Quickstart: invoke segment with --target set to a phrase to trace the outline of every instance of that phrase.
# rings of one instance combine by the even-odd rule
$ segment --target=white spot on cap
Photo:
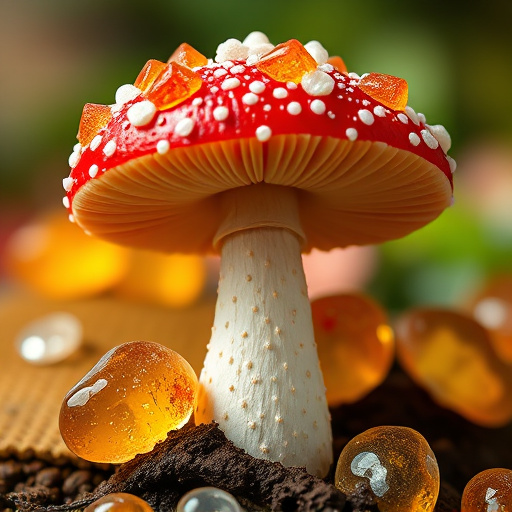
[[[221,67],[219,68],[218,68],[214,71],[213,75],[218,78],[227,74],[228,72],[225,68]]]
[[[333,91],[335,84],[334,79],[328,74],[319,70],[317,70],[306,74],[302,77],[301,84],[306,93],[310,94],[312,96],[321,96],[328,95]]]
[[[232,74],[240,74],[244,72],[246,67],[240,64],[239,65],[235,65],[229,69]]]
[[[69,207],[70,209],[70,201],[68,197],[66,196],[65,195],[62,199],[63,206],[68,209]]]
[[[443,125],[437,124],[439,125],[426,126],[432,134],[438,141],[442,148],[445,153],[447,153],[451,147],[451,138],[448,132]]]
[[[115,94],[115,101],[117,105],[122,105],[138,97],[142,92],[140,89],[131,84],[124,84],[118,88]]]
[[[298,89],[296,88],[298,87],[296,83],[290,81],[286,83],[286,87],[290,90]]]
[[[157,111],[156,107],[150,100],[144,100],[133,105],[128,109],[127,113],[127,117],[129,121],[132,125],[137,127],[144,126],[150,123],[153,119]]]
[[[451,173],[453,174],[456,171],[457,165],[455,160],[449,156],[446,156],[446,158],[449,164]]]
[[[164,155],[162,154],[166,154],[169,150],[170,148],[170,144],[168,140],[158,140],[156,148],[158,153]]]
[[[203,102],[203,98],[199,97],[197,97],[192,101],[192,105],[197,106],[201,105]]]
[[[68,161],[68,163],[71,168],[75,168],[78,163],[80,159],[81,155],[80,151],[75,151],[69,156]]]
[[[254,31],[250,33],[249,33],[245,39],[243,41],[243,45],[248,46],[253,46],[263,44],[269,44],[270,42],[267,36],[267,35],[262,32],[258,31]]]
[[[247,105],[252,105],[256,104],[259,100],[259,97],[255,94],[251,92],[252,93],[246,93],[242,98],[242,102]]]
[[[408,124],[409,120],[409,117],[405,114],[403,113],[399,113],[397,116],[398,119],[404,124]]]
[[[374,107],[373,112],[376,116],[380,117],[384,117],[386,116],[386,112],[385,108],[382,105],[378,105]]]
[[[316,114],[320,115],[326,112],[326,107],[325,103],[321,100],[316,99],[312,101],[310,105],[310,109]]]
[[[327,62],[329,55],[327,51],[320,42],[314,40],[309,42],[304,45],[305,48],[308,52],[315,60],[319,64],[323,64]]]
[[[348,128],[346,131],[346,135],[349,140],[354,141],[357,139],[358,135],[358,133],[356,129],[354,128]]]
[[[290,102],[287,106],[287,112],[292,115],[299,115],[302,111],[302,107],[300,103],[295,101],[294,102]]]
[[[110,140],[105,146],[103,149],[103,153],[108,157],[111,157],[115,152],[117,148],[116,142],[114,140]]]
[[[223,121],[227,119],[229,115],[229,110],[227,107],[223,106],[219,106],[215,108],[213,112],[213,116],[216,121]]]
[[[216,62],[223,62],[233,60],[243,60],[247,59],[248,53],[248,47],[238,40],[233,38],[231,38],[220,44],[217,48],[215,59]]]
[[[181,136],[185,137],[189,135],[190,135],[194,128],[195,124],[193,119],[189,118],[184,118],[177,123],[175,129],[175,134]]]
[[[358,116],[359,118],[363,123],[367,125],[371,125],[373,124],[375,120],[373,115],[369,110],[365,109],[360,109],[358,112]]]
[[[74,152],[78,152],[81,151],[82,147],[80,143],[79,142],[77,143],[73,146],[73,150]]]
[[[75,219],[73,215],[71,214],[69,214],[68,218],[71,223],[75,223]]]
[[[70,177],[68,177],[63,179],[63,187],[66,192],[70,192],[76,180]]]
[[[423,139],[427,146],[431,149],[437,149],[439,145],[439,143],[437,139],[432,135],[428,129],[425,129],[421,130],[421,135]]]
[[[266,141],[271,137],[272,133],[271,128],[265,125],[260,125],[256,130],[256,136],[258,140],[262,142]]]
[[[288,93],[287,89],[286,89],[282,87],[278,87],[273,90],[273,94],[274,98],[279,99],[283,99],[287,97],[289,93]]]
[[[102,136],[98,135],[96,135],[92,140],[90,144],[90,148],[93,152],[94,151],[98,148],[102,141]]]
[[[241,84],[240,80],[235,77],[231,77],[233,78],[228,78],[224,80],[221,86],[222,90],[226,91],[227,90],[231,90],[236,88],[240,86]]]
[[[405,112],[414,124],[419,125],[420,123],[418,115],[416,113],[412,107],[408,106],[405,107]]]
[[[95,178],[98,172],[99,172],[99,168],[98,165],[94,164],[90,166],[88,173],[91,178]]]
[[[412,145],[417,146],[420,144],[421,140],[419,136],[416,133],[412,132],[409,135],[409,140]]]
[[[266,87],[264,83],[260,81],[257,80],[250,83],[249,88],[250,91],[256,94],[260,94],[263,93]]]

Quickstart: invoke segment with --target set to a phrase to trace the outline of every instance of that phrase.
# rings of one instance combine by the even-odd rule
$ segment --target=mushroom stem
[[[323,477],[328,472],[332,459],[330,420],[313,331],[310,305],[302,264],[297,205],[294,191],[265,185],[230,191],[224,201],[232,205],[227,211],[235,211],[237,220],[253,213],[253,221],[246,222],[249,228],[224,229],[228,234],[221,239],[221,267],[216,311],[209,348],[200,378],[200,392],[196,417],[198,423],[216,421],[229,439],[253,456],[280,462],[287,466],[305,466],[310,473]],[[265,227],[263,217],[272,218],[271,227]],[[254,196],[250,202],[245,195],[252,189]],[[268,216],[272,209],[275,216]]]

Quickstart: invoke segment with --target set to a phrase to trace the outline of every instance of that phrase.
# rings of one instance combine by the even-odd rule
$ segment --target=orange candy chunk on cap
[[[168,60],[168,63],[175,62],[186,67],[191,68],[197,67],[204,66],[208,64],[208,59],[194,48],[190,45],[186,43],[182,43],[174,52]]]
[[[256,63],[256,67],[263,73],[275,80],[282,82],[289,82],[300,83],[304,74],[314,71],[317,67],[316,61],[299,41],[293,39],[278,45],[270,52],[265,55]]]
[[[348,70],[345,63],[341,57],[337,56],[331,56],[327,61],[327,63],[332,65],[338,71],[342,73],[348,73]]]
[[[403,79],[389,75],[376,73],[372,72],[362,77],[359,86],[361,90],[384,105],[392,109],[401,111],[405,110],[408,99],[408,83]]]
[[[152,86],[156,79],[162,71],[166,68],[166,64],[158,60],[150,59],[145,65],[137,77],[133,85],[138,88],[143,92],[145,92]]]
[[[77,136],[78,140],[82,146],[85,146],[91,142],[93,138],[97,135],[100,129],[106,126],[112,117],[111,109],[107,105],[87,103],[83,109]]]
[[[190,97],[202,87],[202,80],[200,76],[188,68],[172,61],[163,68],[146,94],[147,99],[154,103],[155,106],[161,110],[167,109],[185,100]]]

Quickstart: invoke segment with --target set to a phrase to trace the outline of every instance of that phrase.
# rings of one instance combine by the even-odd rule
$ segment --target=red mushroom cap
[[[375,243],[405,235],[437,217],[451,203],[453,161],[445,155],[450,141],[445,129],[427,126],[424,117],[408,107],[402,110],[407,93],[405,81],[373,73],[362,77],[342,72],[329,63],[317,63],[300,43],[292,41],[274,48],[268,55],[214,63],[190,69],[176,62],[154,67],[149,86],[139,74],[138,87],[120,87],[109,123],[97,126],[97,135],[84,147],[78,145],[70,158],[71,174],[64,182],[71,214],[85,230],[119,243],[172,251],[209,251],[219,220],[218,198],[225,190],[260,183],[294,187],[298,192],[301,220],[307,239],[305,249]],[[305,53],[289,53],[289,48],[299,44]]]

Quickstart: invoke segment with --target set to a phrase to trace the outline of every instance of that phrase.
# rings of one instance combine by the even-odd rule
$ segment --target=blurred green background
[[[403,240],[389,243],[379,249],[379,267],[366,287],[392,310],[420,302],[454,303],[493,273],[511,271],[512,243],[512,41],[512,3],[508,0],[489,0],[485,2],[410,1],[258,0],[119,1],[91,0],[82,3],[65,0],[0,0],[0,240],[6,240],[12,230],[27,218],[61,203],[63,178],[69,174],[67,159],[72,150],[84,102],[111,104],[118,85],[132,82],[149,57],[165,61],[180,43],[186,41],[206,55],[213,58],[217,45],[231,36],[242,40],[251,30],[265,31],[274,45],[294,37],[304,43],[315,38],[333,55],[342,55],[350,71],[361,73],[374,71],[401,76],[409,82],[409,105],[426,115],[428,123],[445,125],[454,140],[450,154],[459,162],[456,178],[456,205],[432,225]]]

